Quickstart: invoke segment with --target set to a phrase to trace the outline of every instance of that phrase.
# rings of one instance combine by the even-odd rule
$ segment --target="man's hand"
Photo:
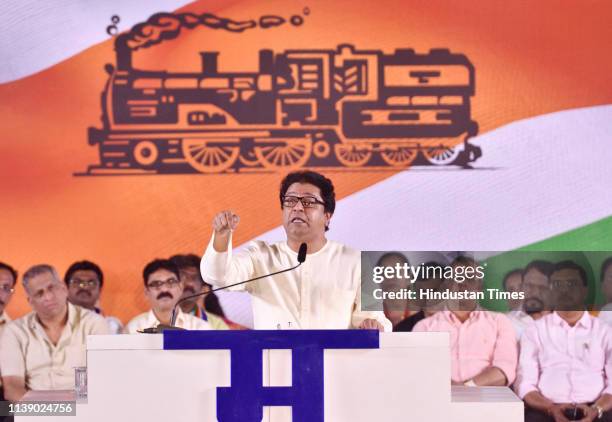
[[[239,216],[228,210],[218,213],[213,220],[214,239],[213,246],[216,252],[226,252],[228,249],[230,233],[235,230],[240,220]]]
[[[582,410],[584,415],[583,419],[580,420],[580,422],[591,422],[597,419],[598,415],[598,411],[594,408],[585,404],[578,404],[577,407]]]
[[[565,409],[571,408],[574,406],[571,404],[567,403],[563,403],[561,404],[553,404],[548,410],[549,414],[554,418],[555,422],[569,422],[569,419],[566,418],[564,414]]]
[[[376,320],[374,319],[366,319],[361,322],[361,323],[358,328],[361,329],[375,329],[382,332],[384,329],[383,325]]]
[[[219,213],[214,217],[213,222],[213,227],[215,234],[220,235],[227,235],[236,228],[240,220],[239,216],[235,214],[230,210],[226,210]]]

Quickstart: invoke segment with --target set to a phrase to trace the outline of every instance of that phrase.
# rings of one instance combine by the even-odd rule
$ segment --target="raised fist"
[[[214,217],[213,222],[213,229],[217,235],[226,235],[235,230],[240,220],[239,216],[235,214],[230,210],[226,210],[219,213]]]

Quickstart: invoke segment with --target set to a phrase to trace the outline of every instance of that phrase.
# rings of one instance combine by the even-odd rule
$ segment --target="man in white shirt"
[[[5,309],[12,297],[14,292],[17,279],[17,271],[9,265],[2,262],[0,262],[0,339],[1,339],[3,330],[11,320]],[[0,401],[4,400],[1,378],[0,379]],[[0,421],[3,419],[0,416]]]
[[[175,305],[183,293],[183,284],[180,279],[179,269],[172,261],[165,259],[156,259],[145,266],[143,273],[145,295],[151,306],[150,310],[135,317],[126,325],[125,332],[129,334],[137,333],[147,328],[153,328],[161,324],[170,325],[172,313]],[[175,326],[190,330],[205,330],[210,329],[209,324],[204,320],[182,312],[179,305]]]
[[[28,390],[65,390],[74,388],[74,368],[86,365],[86,339],[88,335],[101,334],[108,334],[108,326],[102,317],[93,312],[67,302],[67,289],[54,268],[45,264],[31,267],[23,276],[23,285],[33,312],[8,324],[0,340],[0,366],[5,398],[12,401],[20,400]]]
[[[204,280],[217,287],[224,286],[291,267],[297,264],[297,253],[302,243],[307,243],[308,253],[306,261],[295,270],[234,287],[235,290],[247,290],[252,296],[255,329],[337,329],[358,328],[391,331],[391,325],[382,312],[366,312],[361,310],[361,273],[360,252],[334,241],[326,239],[325,233],[328,229],[335,207],[335,195],[332,181],[322,175],[311,171],[289,173],[282,182],[280,190],[280,200],[283,224],[287,237],[286,241],[271,244],[261,241],[252,242],[244,251],[234,254],[232,250],[232,234],[239,222],[239,217],[231,211],[224,211],[216,215],[213,222],[213,235],[201,262],[201,270]]]
[[[4,327],[12,320],[5,311],[5,309],[12,297],[14,292],[17,279],[17,272],[10,265],[0,262],[0,338]]]
[[[107,322],[110,334],[120,334],[123,330],[123,326],[120,320],[116,317],[104,315],[99,306],[101,292],[104,282],[104,277],[102,271],[98,265],[90,261],[84,260],[72,264],[65,273],[64,280],[68,288],[69,295],[68,298],[69,302],[93,311],[103,316]]]

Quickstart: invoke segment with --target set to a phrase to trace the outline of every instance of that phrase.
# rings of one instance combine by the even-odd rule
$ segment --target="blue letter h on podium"
[[[219,422],[262,422],[264,406],[292,406],[292,422],[324,422],[324,349],[370,349],[379,347],[378,331],[369,330],[255,330],[251,331],[164,331],[164,349],[229,349],[231,353],[231,387],[217,387],[217,418]],[[292,386],[263,386],[263,349],[292,349]]]

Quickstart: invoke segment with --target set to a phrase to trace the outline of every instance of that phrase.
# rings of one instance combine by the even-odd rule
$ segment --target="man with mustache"
[[[517,393],[526,403],[525,422],[579,420],[589,422],[596,420],[612,421],[612,332],[607,324],[592,316],[586,311],[585,302],[588,291],[588,283],[585,270],[573,261],[562,261],[555,265],[550,276],[555,311],[539,319],[526,329],[521,339],[521,347],[516,387]]]
[[[99,266],[90,261],[84,260],[72,264],[65,273],[64,280],[68,288],[68,299],[72,304],[80,306],[93,311],[103,316],[109,326],[109,332],[112,334],[120,334],[123,330],[123,326],[120,320],[111,316],[105,316],[102,311],[98,306],[103,285],[104,279],[103,274]]]
[[[237,253],[232,248],[232,234],[239,224],[239,217],[233,211],[223,211],[216,215],[213,221],[213,233],[201,263],[201,271],[204,280],[220,287],[295,266],[301,244],[306,242],[308,254],[305,263],[295,270],[237,286],[234,290],[246,290],[251,294],[253,307],[254,325],[256,329],[342,329],[355,328],[391,331],[391,325],[382,312],[367,312],[361,310],[361,270],[360,253],[340,243],[326,239],[325,235],[335,209],[335,193],[332,181],[317,172],[301,171],[288,174],[281,183],[279,197],[283,225],[288,240],[270,244],[263,241],[251,242],[246,249]]]
[[[8,324],[5,329],[0,340],[0,371],[4,388],[5,399],[13,401],[20,400],[28,390],[67,390],[74,388],[74,367],[86,366],[86,339],[88,335],[108,334],[108,327],[104,319],[95,313],[67,302],[67,289],[54,268],[45,264],[32,266],[23,276],[23,284],[32,312]]]
[[[183,293],[183,288],[178,267],[172,261],[165,259],[156,259],[146,265],[143,271],[144,290],[145,296],[151,306],[150,310],[135,317],[126,325],[125,332],[131,334],[137,333],[147,328],[153,328],[161,324],[170,325],[173,308]],[[191,330],[206,330],[210,329],[209,323],[201,319],[185,313],[179,307],[175,325],[181,328]]]
[[[217,329],[226,330],[230,328],[224,319],[224,314],[215,293],[207,293],[202,296],[181,302],[180,306],[183,312],[187,313],[208,322],[212,329]],[[181,299],[212,289],[212,287],[203,281],[199,270],[200,258],[193,254],[187,254],[185,255],[174,255],[169,259],[178,267],[181,281],[184,287]]]
[[[520,309],[512,311],[507,314],[515,329],[517,340],[521,338],[523,331],[535,321],[550,313],[551,307],[551,290],[549,278],[554,266],[551,262],[540,260],[534,260],[526,266],[521,275],[522,279],[521,290],[526,294]]]

